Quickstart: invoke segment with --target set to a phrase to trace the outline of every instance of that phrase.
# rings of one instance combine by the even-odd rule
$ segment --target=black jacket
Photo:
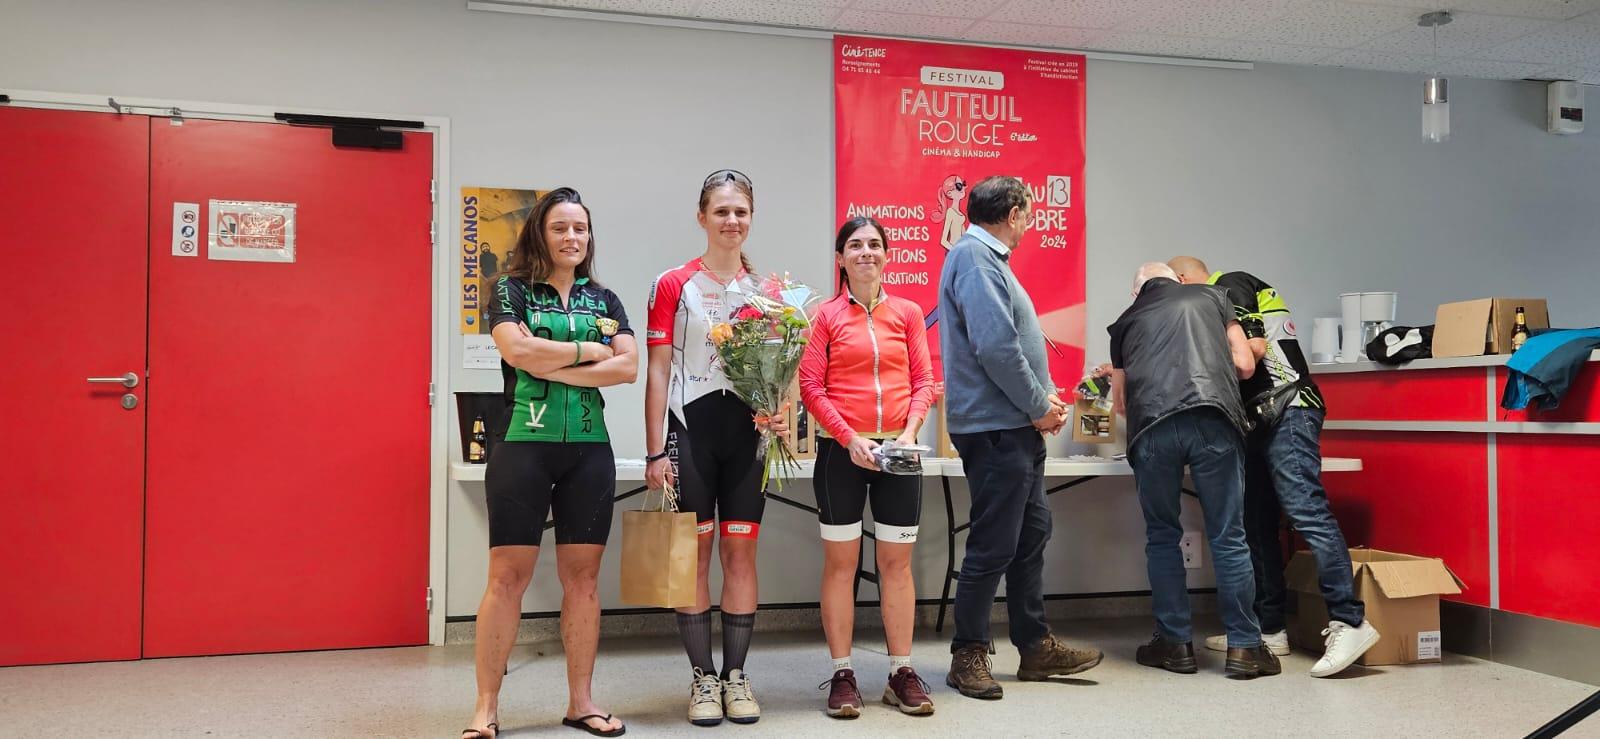
[[[1130,450],[1145,430],[1175,413],[1203,406],[1216,407],[1230,419],[1242,435],[1248,426],[1227,334],[1228,325],[1236,320],[1233,305],[1223,289],[1207,285],[1182,285],[1164,277],[1148,281],[1135,301],[1109,328],[1112,365],[1126,374],[1125,398]]]

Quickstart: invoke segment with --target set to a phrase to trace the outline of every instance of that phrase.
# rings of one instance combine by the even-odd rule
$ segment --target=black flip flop
[[[486,734],[483,730],[470,728],[462,730],[462,739],[492,739],[498,735],[498,727],[497,723],[490,722],[485,728],[489,729],[491,733]],[[474,735],[469,737],[469,734]]]
[[[613,719],[613,715],[590,714],[576,718],[563,718],[562,723],[565,726],[586,731],[592,735],[600,737],[614,737],[623,735],[627,729],[625,725],[613,730],[605,731],[599,730],[586,722],[590,719],[599,719],[608,723]]]

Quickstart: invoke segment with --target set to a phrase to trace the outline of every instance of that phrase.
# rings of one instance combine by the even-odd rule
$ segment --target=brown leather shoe
[[[968,697],[991,700],[1003,698],[1003,689],[993,678],[986,644],[972,644],[952,648],[952,664],[945,683]]]
[[[1024,681],[1041,681],[1053,676],[1061,676],[1079,673],[1092,668],[1099,664],[1103,657],[1099,650],[1073,648],[1060,641],[1052,634],[1048,634],[1037,642],[1021,650],[1021,659],[1017,674],[1018,679]]]
[[[890,676],[882,699],[884,703],[897,707],[903,713],[913,715],[928,715],[934,713],[934,706],[927,692],[927,685],[911,666],[903,666]]]
[[[1234,679],[1251,679],[1261,676],[1273,676],[1281,673],[1281,664],[1277,656],[1272,654],[1269,648],[1262,646],[1250,648],[1229,648],[1227,652],[1226,669],[1227,677]]]
[[[819,685],[819,689],[829,689],[826,711],[827,715],[834,718],[851,719],[859,717],[863,703],[858,689],[857,682],[852,669],[842,669],[835,672],[831,679]]]

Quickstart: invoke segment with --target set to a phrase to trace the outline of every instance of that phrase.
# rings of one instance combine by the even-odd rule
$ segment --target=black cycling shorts
[[[616,476],[613,452],[609,442],[555,442],[497,441],[488,461],[485,480],[491,547],[507,545],[539,546],[548,515],[553,507],[557,544],[606,544],[611,527]]]
[[[690,402],[683,408],[687,418],[681,420],[669,411],[666,450],[676,478],[680,510],[696,513],[699,536],[710,536],[720,526],[722,537],[758,538],[765,497],[761,484],[763,462],[756,458],[761,435],[753,425],[753,411],[732,393],[714,392]]]
[[[870,497],[875,540],[890,543],[915,543],[918,532],[922,493],[921,475],[898,475],[863,468],[854,463],[847,448],[830,438],[818,438],[814,482],[822,539],[829,541],[853,541],[861,537],[864,510]]]

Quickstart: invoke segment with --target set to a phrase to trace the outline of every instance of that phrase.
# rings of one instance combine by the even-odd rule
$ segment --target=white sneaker
[[[1324,654],[1310,671],[1312,677],[1326,677],[1339,673],[1351,665],[1380,640],[1381,634],[1366,620],[1358,627],[1352,627],[1340,621],[1330,621],[1329,627],[1321,633],[1326,636]]]
[[[1272,654],[1278,656],[1285,656],[1291,653],[1286,630],[1272,633],[1262,633],[1263,645],[1267,647]],[[1226,634],[1206,637],[1205,644],[1206,648],[1213,651],[1226,652],[1228,647]]]
[[[755,723],[761,716],[760,708],[751,691],[749,676],[739,669],[734,669],[729,672],[729,677],[723,684],[723,698],[724,710],[728,719],[733,722],[742,724]]]
[[[724,717],[723,707],[721,697],[723,685],[715,674],[708,675],[696,667],[691,689],[691,698],[688,710],[688,719],[691,724],[699,726],[712,726],[720,724]]]

